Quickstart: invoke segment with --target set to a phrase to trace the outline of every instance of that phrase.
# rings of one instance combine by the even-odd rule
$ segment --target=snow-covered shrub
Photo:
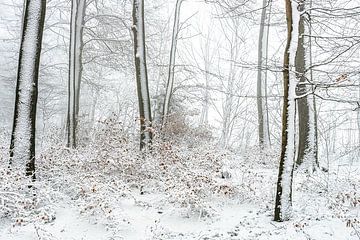
[[[5,129],[1,129],[0,134],[0,211],[0,218],[9,218],[14,225],[24,225],[30,222],[36,222],[45,223],[53,221],[55,217],[55,213],[51,205],[51,201],[48,194],[50,190],[49,187],[38,181],[32,182],[30,178],[25,176],[24,172],[20,172],[19,170],[10,169],[9,162],[9,153],[8,146],[9,148],[8,136],[11,134]]]
[[[12,220],[14,225],[23,225],[32,222],[41,222],[45,223],[53,221],[55,219],[55,215],[54,211],[51,207],[51,202],[46,193],[49,189],[41,183],[33,182],[21,172],[13,170],[7,168],[8,164],[1,158],[0,165],[1,163],[0,172],[0,218],[6,217]]]
[[[1,159],[0,178],[1,183],[0,190],[1,217],[11,217],[15,223],[21,224],[29,222],[35,222],[39,223],[50,222],[54,219],[55,213],[53,206],[60,202],[75,204],[80,213],[86,216],[92,216],[94,220],[106,224],[111,231],[118,232],[120,227],[119,222],[126,222],[126,216],[119,214],[118,209],[122,203],[122,199],[133,199],[135,203],[142,206],[148,204],[139,200],[140,196],[148,194],[160,194],[166,197],[162,199],[162,206],[172,205],[185,211],[187,215],[196,214],[201,217],[212,215],[211,200],[214,196],[233,197],[236,192],[236,188],[230,184],[223,181],[221,171],[228,153],[221,151],[213,144],[209,130],[192,128],[184,125],[181,131],[171,133],[171,138],[161,134],[156,134],[153,143],[152,148],[144,152],[140,152],[138,139],[134,139],[123,131],[122,126],[115,116],[97,124],[91,131],[90,137],[85,144],[80,144],[77,149],[66,148],[56,137],[47,139],[46,147],[38,155],[36,161],[36,180],[34,188],[36,192],[35,197],[17,190],[27,185],[20,179],[21,174],[8,171],[5,159]]]
[[[212,135],[211,129],[209,129],[209,126],[192,126],[192,124],[188,122],[186,116],[189,115],[182,112],[175,112],[170,115],[167,119],[166,125],[162,128],[161,133],[161,138],[168,141],[175,142],[179,145],[180,144],[186,145],[189,147],[195,147],[202,144],[207,144],[212,143],[214,139]]]
[[[156,157],[159,171],[160,173],[160,180],[163,184],[164,190],[168,198],[169,202],[176,204],[191,211],[199,212],[203,214],[210,211],[210,207],[206,204],[209,199],[215,192],[217,184],[215,178],[220,177],[220,173],[222,160],[222,155],[214,150],[200,146],[196,149],[191,149],[191,150],[171,144],[171,148],[169,143],[164,143],[166,147],[158,149]]]
[[[216,148],[211,142],[211,137],[207,129],[195,129],[182,124],[182,129],[172,132],[171,142],[166,136],[158,134],[155,136],[151,150],[141,153],[138,149],[138,141],[134,140],[123,132],[121,123],[114,118],[110,118],[98,124],[88,145],[71,152],[67,157],[70,164],[76,164],[68,169],[87,175],[81,178],[82,185],[77,192],[76,198],[86,198],[87,205],[84,209],[88,212],[99,211],[95,206],[103,206],[110,205],[105,198],[110,194],[128,196],[135,190],[142,195],[148,192],[162,192],[166,194],[168,203],[174,204],[187,210],[205,215],[210,214],[211,210],[209,203],[210,198],[216,194],[226,196],[232,196],[236,190],[232,187],[215,180],[220,178],[223,161],[228,156]],[[103,194],[105,199],[97,199]],[[110,211],[108,206],[104,212]],[[64,154],[58,154],[63,158]]]

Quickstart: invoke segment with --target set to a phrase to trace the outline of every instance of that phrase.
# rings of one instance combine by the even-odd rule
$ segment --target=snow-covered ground
[[[74,152],[64,149],[54,149],[38,158],[38,162],[37,203],[35,208],[28,210],[26,203],[26,197],[19,195],[20,201],[15,201],[10,210],[5,208],[6,201],[11,202],[9,191],[15,187],[9,183],[9,178],[2,174],[1,181],[6,183],[0,191],[0,196],[2,207],[0,213],[0,240],[109,240],[113,239],[138,240],[174,239],[179,240],[248,240],[252,239],[267,240],[353,240],[360,239],[360,166],[355,164],[351,165],[332,161],[329,172],[320,171],[310,174],[296,170],[293,189],[293,215],[290,221],[280,223],[273,220],[275,190],[278,171],[277,167],[278,157],[275,150],[261,153],[256,148],[240,153],[222,152],[213,148],[190,148],[162,146],[163,156],[160,151],[148,161],[131,154],[124,155],[120,162],[115,161],[125,148],[116,147],[120,142],[116,144],[110,140],[102,150],[90,152],[86,149]],[[102,149],[98,146],[89,146],[95,149]]]

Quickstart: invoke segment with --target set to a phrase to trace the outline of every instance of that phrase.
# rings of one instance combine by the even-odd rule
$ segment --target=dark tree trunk
[[[285,50],[283,71],[284,85],[284,97],[282,123],[282,134],[281,153],[276,194],[274,218],[275,221],[285,221],[290,218],[292,205],[292,188],[293,172],[295,152],[294,133],[295,135],[295,100],[296,78],[290,74],[294,69],[295,61],[294,50],[290,47],[297,43],[297,33],[293,32],[294,24],[298,24],[298,22],[293,22],[294,18],[293,17],[294,14],[299,14],[297,8],[291,4],[297,4],[289,0],[285,0],[286,4],[287,34],[287,42]]]
[[[317,146],[317,121],[315,97],[307,94],[311,89],[306,86],[307,81],[306,72],[306,61],[305,39],[304,35],[305,31],[305,16],[301,15],[299,22],[299,34],[296,59],[296,74],[299,84],[297,88],[297,95],[302,97],[298,99],[299,128],[298,153],[296,163],[298,167],[306,161],[309,172],[315,170],[318,165]],[[299,10],[304,12],[305,6],[305,1],[301,0],[299,3]],[[310,65],[312,64],[312,56],[310,51]],[[312,83],[312,72],[310,72],[310,80]],[[310,43],[310,50],[311,52],[311,41]]]
[[[42,39],[46,6],[46,0],[27,0],[25,6],[22,29],[22,34],[19,55],[15,104],[13,126],[10,147],[10,164],[13,169],[21,170],[25,169],[25,174],[35,179],[35,145],[36,123],[36,114],[38,91],[38,80],[40,59]]]
[[[146,57],[145,34],[144,9],[144,0],[133,0],[133,9],[132,13],[133,23],[132,32],[133,30],[134,52],[136,77],[140,120],[140,149],[150,145],[152,141],[152,124],[151,111],[147,72]]]
[[[298,148],[297,165],[301,165],[308,153],[309,149],[310,128],[309,115],[309,107],[310,107],[307,96],[299,98],[297,102],[299,118],[299,137]],[[306,86],[305,65],[305,61],[304,34],[304,16],[302,15],[299,22],[299,34],[297,50],[296,59],[296,77],[298,78],[299,84],[297,88],[297,95],[300,96],[307,94],[308,89]],[[299,3],[300,11],[304,11],[304,1],[302,0]]]

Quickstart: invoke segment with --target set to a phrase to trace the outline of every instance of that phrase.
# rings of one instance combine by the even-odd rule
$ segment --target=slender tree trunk
[[[234,50],[236,49],[232,49],[230,59],[231,59],[229,72],[229,76],[227,84],[226,89],[225,103],[223,107],[223,113],[222,130],[222,134],[221,138],[222,146],[227,149],[229,143],[231,130],[231,115],[233,108],[233,93],[232,93],[234,86],[235,75],[234,72],[234,63],[237,59],[234,59]]]
[[[140,149],[144,149],[144,147],[148,146],[152,141],[152,124],[151,111],[149,91],[148,84],[148,80],[146,60],[145,32],[144,19],[144,0],[133,0],[133,12],[132,10],[133,25],[132,29],[133,33],[135,65],[136,73],[136,77],[138,98],[140,119]]]
[[[168,113],[173,89],[175,70],[176,53],[177,47],[177,43],[179,30],[180,14],[181,5],[183,1],[184,0],[177,0],[176,5],[174,19],[174,23],[172,37],[172,41],[170,53],[170,58],[168,74],[168,78],[166,90],[166,93],[163,106],[163,111],[162,115],[163,115],[162,125],[164,126],[166,123]]]
[[[207,70],[204,71],[206,71],[205,76],[205,83],[204,96],[204,100],[202,105],[202,109],[200,119],[200,125],[208,125],[208,121],[209,105],[210,100],[209,91],[209,75]],[[207,67],[204,68],[207,69]]]
[[[208,33],[206,36],[206,40],[203,47],[199,50],[201,50],[201,55],[203,60],[204,66],[203,76],[205,81],[205,85],[203,89],[202,90],[202,105],[199,123],[200,126],[204,126],[208,125],[209,113],[209,107],[211,99],[210,93],[209,88],[210,90],[210,72],[209,68],[210,68],[213,61],[213,55],[210,51],[209,47],[211,42],[211,37],[210,32],[208,29]],[[198,67],[200,68],[199,64]]]
[[[309,146],[311,157],[313,157],[313,169],[314,171],[318,166],[319,168],[318,153],[318,120],[316,103],[316,99],[315,95],[311,95],[313,96],[309,96],[311,103],[312,101],[312,106],[310,109],[310,137]],[[313,60],[312,53],[312,44],[311,37],[309,39],[309,65],[310,67],[313,65],[312,58]],[[312,0],[310,0],[310,2],[309,9],[310,7],[309,14],[310,17],[309,22],[309,35],[311,36],[312,34],[312,19],[311,14],[312,4]],[[314,77],[313,79],[313,70],[314,69],[310,68],[310,80],[313,84]],[[313,89],[311,90],[314,90],[314,86],[312,87]]]
[[[266,23],[267,17],[267,11],[268,6],[271,2],[268,4],[268,0],[263,0],[263,5],[261,17],[259,37],[258,50],[258,62],[257,85],[257,96],[258,118],[258,127],[259,143],[262,148],[270,146],[269,122],[268,118],[268,114],[267,99],[266,100],[267,92],[267,84],[266,86],[267,78],[267,70],[262,68],[267,67],[268,38],[268,34],[269,24]],[[269,14],[267,18],[271,18]]]
[[[70,36],[69,59],[69,66],[68,89],[68,103],[67,126],[67,146],[72,148],[76,148],[77,144],[77,138],[76,136],[79,117],[80,88],[82,73],[82,62],[83,40],[83,36],[84,22],[86,6],[86,0],[72,0],[71,18],[70,27]]]
[[[10,163],[13,169],[21,170],[25,170],[25,174],[35,179],[35,150],[36,116],[38,89],[38,80],[40,59],[42,39],[46,6],[46,0],[27,0],[25,6],[23,21],[22,33],[19,57],[17,79],[15,105],[13,125],[10,148]]]
[[[235,79],[236,75],[234,70],[235,68],[235,63],[237,59],[239,47],[238,38],[238,29],[237,27],[233,30],[235,31],[234,35],[231,39],[230,58],[230,63],[228,80],[226,84],[226,89],[225,104],[223,104],[223,111],[222,132],[221,141],[223,148],[227,148],[231,137],[232,129],[232,123],[234,100],[233,94],[234,88]]]
[[[201,111],[199,125],[204,126],[206,126],[208,123],[209,102],[210,101],[209,92],[209,73],[208,69],[209,59],[209,55],[208,50],[205,54],[204,58],[205,68],[204,79],[205,77],[205,86],[202,92],[203,96],[203,99]]]
[[[274,219],[276,221],[285,221],[290,219],[292,208],[292,186],[293,172],[295,157],[295,126],[296,104],[295,100],[297,80],[293,73],[294,72],[296,49],[297,49],[298,33],[299,24],[298,21],[299,17],[298,4],[289,0],[285,0],[286,5],[287,33],[287,42],[284,57],[284,68],[283,72],[284,84],[284,98],[282,124],[282,138],[280,162],[277,186]]]

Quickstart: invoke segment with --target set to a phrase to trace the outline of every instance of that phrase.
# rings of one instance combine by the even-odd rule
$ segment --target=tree
[[[229,61],[226,65],[228,67],[227,74],[225,81],[220,80],[222,89],[225,89],[225,99],[223,100],[222,107],[221,117],[222,121],[221,132],[221,143],[224,148],[229,147],[231,140],[232,135],[234,131],[236,121],[239,114],[239,107],[242,102],[240,98],[235,98],[234,94],[237,92],[243,91],[243,89],[239,89],[239,86],[242,86],[241,81],[242,77],[241,72],[239,75],[239,68],[237,68],[235,63],[239,61],[239,57],[243,46],[241,40],[243,36],[239,34],[244,32],[242,28],[243,24],[238,17],[228,19],[224,18],[219,20],[222,32],[222,34],[227,45]],[[212,58],[216,58],[213,55]]]
[[[18,64],[15,105],[12,134],[10,148],[10,163],[14,169],[21,170],[25,169],[26,176],[31,176],[35,180],[35,152],[36,114],[38,91],[38,82],[40,57],[46,5],[46,0],[27,0],[25,6],[21,40]]]
[[[132,32],[133,30],[134,52],[136,78],[138,98],[139,111],[140,123],[140,149],[142,149],[151,143],[152,139],[152,124],[151,109],[149,93],[148,80],[146,58],[145,34],[144,11],[144,0],[133,0],[133,9],[132,13],[133,23]]]
[[[285,47],[283,73],[284,87],[284,97],[282,123],[282,133],[281,152],[277,186],[276,195],[274,221],[284,221],[289,220],[291,214],[292,202],[292,186],[295,152],[295,138],[296,92],[297,81],[296,76],[294,76],[295,59],[297,47],[300,15],[298,8],[298,4],[289,0],[285,0],[286,6],[287,34],[287,42]]]
[[[77,144],[77,140],[76,135],[79,115],[80,88],[82,73],[82,66],[83,38],[84,21],[86,6],[86,0],[72,0],[71,10],[70,33],[69,61],[68,91],[68,101],[67,124],[67,146],[72,148],[76,148]]]
[[[314,100],[312,95],[308,94],[310,90],[307,84],[305,55],[306,55],[304,38],[305,28],[304,20],[306,15],[302,14],[299,21],[299,34],[295,64],[296,65],[295,69],[297,78],[299,83],[296,90],[297,95],[300,96],[297,101],[299,121],[299,132],[298,151],[297,158],[296,162],[299,167],[304,161],[309,161],[310,165],[309,168],[311,172],[315,167],[317,163],[316,130],[316,119],[315,114],[316,108]],[[305,1],[301,0],[299,3],[299,10],[300,12],[304,11],[305,5]]]
[[[269,24],[267,24],[267,19],[269,22],[270,14],[267,14],[267,9],[271,1],[263,0],[263,6],[261,16],[260,28],[258,46],[258,61],[257,84],[257,96],[258,118],[258,127],[259,143],[262,148],[270,145],[269,123],[266,88],[267,88],[267,71],[264,67],[264,64],[267,68],[268,38]],[[270,7],[269,10],[270,13]]]
[[[177,0],[176,5],[174,19],[174,24],[173,29],[171,46],[170,53],[169,67],[168,74],[168,79],[166,89],[166,93],[163,106],[163,113],[162,111],[163,118],[162,123],[163,127],[166,123],[166,119],[169,111],[170,102],[173,89],[175,70],[175,66],[176,54],[178,35],[179,31],[180,13],[181,5],[183,1],[184,0]]]
[[[314,94],[312,94],[309,101],[312,101],[312,108],[310,106],[310,111],[312,110],[312,114],[309,122],[311,127],[312,133],[312,137],[310,142],[313,155],[311,155],[315,158],[313,159],[316,166],[317,167],[319,167],[318,154],[318,116],[317,109],[316,98]],[[312,47],[312,43],[311,38],[309,38],[309,62],[310,68],[313,64]],[[310,17],[308,21],[309,30],[309,34],[311,37],[312,33],[312,18]],[[310,79],[311,83],[314,83],[313,73],[313,69],[311,67],[310,70]],[[311,17],[311,11],[313,3],[313,1],[311,0],[309,2],[309,14]],[[312,91],[314,91],[315,86],[312,86]]]

